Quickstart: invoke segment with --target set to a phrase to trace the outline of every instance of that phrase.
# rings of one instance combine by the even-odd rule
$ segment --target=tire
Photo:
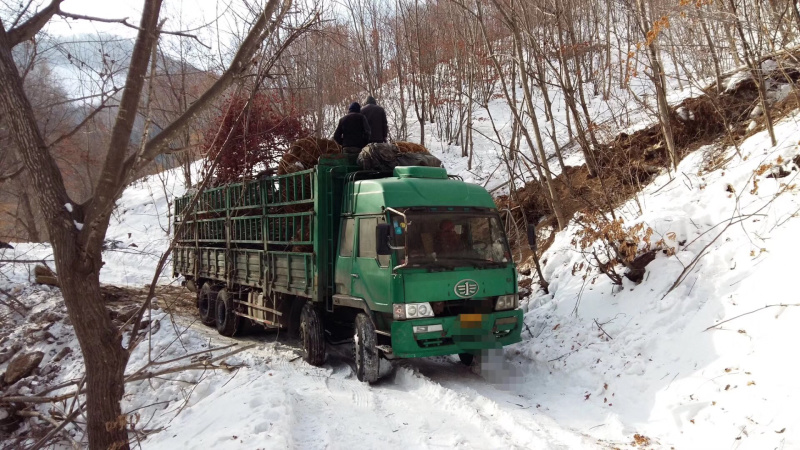
[[[458,355],[461,363],[465,365],[466,366],[471,366],[474,360],[474,354],[470,353],[459,353]]]
[[[305,361],[314,366],[319,366],[324,363],[326,354],[326,348],[321,313],[319,309],[315,308],[312,302],[308,301],[303,306],[301,314],[300,329],[300,337],[303,349],[303,357]]]
[[[203,285],[198,294],[198,310],[202,323],[208,326],[214,326],[215,322],[216,310],[215,308],[218,291],[210,281],[203,284]]]
[[[281,298],[281,307],[280,309],[283,314],[281,323],[287,334],[291,338],[296,339],[300,337],[301,316],[304,304],[303,300],[296,297],[286,295]]]
[[[229,337],[237,335],[242,328],[242,317],[235,314],[235,306],[233,302],[233,296],[226,289],[222,289],[218,293],[215,304],[215,311],[216,327],[219,334]]]
[[[377,338],[374,325],[371,319],[365,313],[359,313],[356,317],[354,327],[354,359],[356,367],[356,374],[359,381],[373,383],[378,380],[380,359],[378,349],[376,348]]]

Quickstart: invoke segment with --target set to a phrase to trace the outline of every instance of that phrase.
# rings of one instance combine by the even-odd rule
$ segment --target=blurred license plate
[[[480,328],[483,318],[481,314],[461,314],[459,317],[461,325],[461,328]]]

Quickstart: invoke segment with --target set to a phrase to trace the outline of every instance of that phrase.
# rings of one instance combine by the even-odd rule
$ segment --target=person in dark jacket
[[[382,143],[386,142],[388,135],[388,124],[385,110],[381,106],[377,105],[375,98],[369,95],[366,101],[366,105],[362,108],[361,112],[367,119],[371,130],[370,143]]]
[[[341,118],[335,131],[333,138],[338,144],[342,146],[344,153],[360,153],[361,149],[369,143],[370,135],[371,134],[370,127],[366,118],[361,112],[361,107],[358,102],[354,102],[350,106],[346,115]]]

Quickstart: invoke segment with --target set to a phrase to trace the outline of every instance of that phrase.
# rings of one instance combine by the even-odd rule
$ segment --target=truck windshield
[[[446,267],[467,266],[487,267],[506,264],[512,259],[503,228],[497,215],[487,214],[480,215],[459,213],[412,213],[406,215],[407,224],[403,222],[403,217],[396,215],[392,215],[393,239],[399,262],[405,258],[404,248],[408,248],[409,267],[442,266]]]

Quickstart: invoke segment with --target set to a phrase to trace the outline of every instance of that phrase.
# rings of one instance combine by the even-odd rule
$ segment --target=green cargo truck
[[[193,205],[191,194],[175,200],[177,242],[173,256],[173,276],[184,276],[186,286],[196,293],[200,319],[228,337],[237,334],[247,322],[298,331],[305,360],[319,366],[325,361],[327,343],[352,343],[358,380],[372,382],[377,379],[380,355],[390,359],[458,354],[467,365],[480,351],[519,342],[523,313],[518,308],[517,273],[496,207],[487,191],[433,167],[396,167],[392,173],[362,171],[349,155],[323,156],[315,168],[285,175],[272,176],[205,190]]]

